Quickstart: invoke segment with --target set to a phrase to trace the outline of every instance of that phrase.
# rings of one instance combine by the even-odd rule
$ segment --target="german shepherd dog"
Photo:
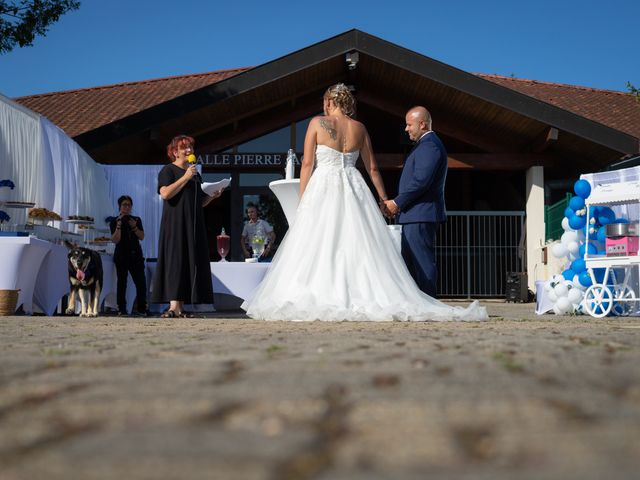
[[[69,315],[75,314],[76,299],[76,295],[79,296],[81,304],[81,317],[93,317],[97,316],[103,282],[103,270],[102,261],[99,253],[90,249],[79,247],[65,240],[65,246],[69,249],[68,258],[68,271],[70,286],[70,292],[68,306],[65,313]]]

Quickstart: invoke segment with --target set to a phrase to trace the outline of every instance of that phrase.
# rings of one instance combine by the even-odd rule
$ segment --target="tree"
[[[19,47],[32,46],[35,36],[40,35],[44,36],[49,26],[57,21],[61,15],[79,8],[81,2],[73,0],[22,0],[14,1],[0,0],[0,54],[9,53],[17,44]]]
[[[640,88],[635,87],[631,82],[627,82],[627,87],[630,93],[635,96],[636,100],[636,101],[640,102]]]

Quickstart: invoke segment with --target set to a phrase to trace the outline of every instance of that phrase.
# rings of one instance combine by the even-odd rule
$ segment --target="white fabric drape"
[[[58,127],[45,118],[0,95],[0,180],[11,179],[16,186],[11,192],[9,200],[15,201],[34,202],[36,207],[42,207],[53,211],[65,218],[71,215],[85,215],[94,217],[98,223],[111,213],[111,204],[108,193],[106,177],[102,166],[98,164]],[[11,223],[26,223],[27,211],[20,209],[10,209]]]
[[[159,232],[163,205],[162,199],[157,192],[157,175],[164,165],[102,165],[106,176],[112,211],[108,215],[117,216],[118,210],[117,199],[122,195],[129,195],[133,201],[132,214],[140,217],[145,231],[145,238],[141,243],[145,258],[156,258]]]
[[[5,97],[0,94],[0,180],[8,179],[14,181],[15,187],[10,193],[9,200],[14,201],[30,201],[40,205],[51,201],[51,190],[48,184],[51,173],[49,166],[44,164],[41,153],[41,127],[38,115]],[[26,219],[26,210],[16,209],[6,211],[11,217],[11,223],[24,223]]]
[[[41,118],[42,126],[43,152],[46,159],[45,164],[50,164],[54,174],[51,182],[55,192],[52,207],[48,207],[65,218],[71,215],[86,215],[94,217],[97,228],[102,226],[105,217],[111,214],[110,201],[107,186],[106,176],[102,166],[98,164],[74,142],[70,140],[62,130],[46,119]]]

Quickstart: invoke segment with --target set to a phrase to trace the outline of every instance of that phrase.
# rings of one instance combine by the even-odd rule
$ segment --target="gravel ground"
[[[640,470],[640,318],[608,318],[535,316],[533,304],[486,303],[492,319],[482,323],[255,322],[238,313],[219,313],[202,318],[177,319],[100,317],[96,318],[29,316],[0,317],[0,480],[25,479],[413,479],[436,478],[485,479],[636,479]]]

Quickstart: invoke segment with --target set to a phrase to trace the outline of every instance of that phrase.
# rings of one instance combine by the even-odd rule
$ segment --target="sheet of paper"
[[[202,189],[207,195],[212,196],[217,192],[221,191],[229,185],[231,181],[231,178],[226,178],[216,182],[202,182]]]

